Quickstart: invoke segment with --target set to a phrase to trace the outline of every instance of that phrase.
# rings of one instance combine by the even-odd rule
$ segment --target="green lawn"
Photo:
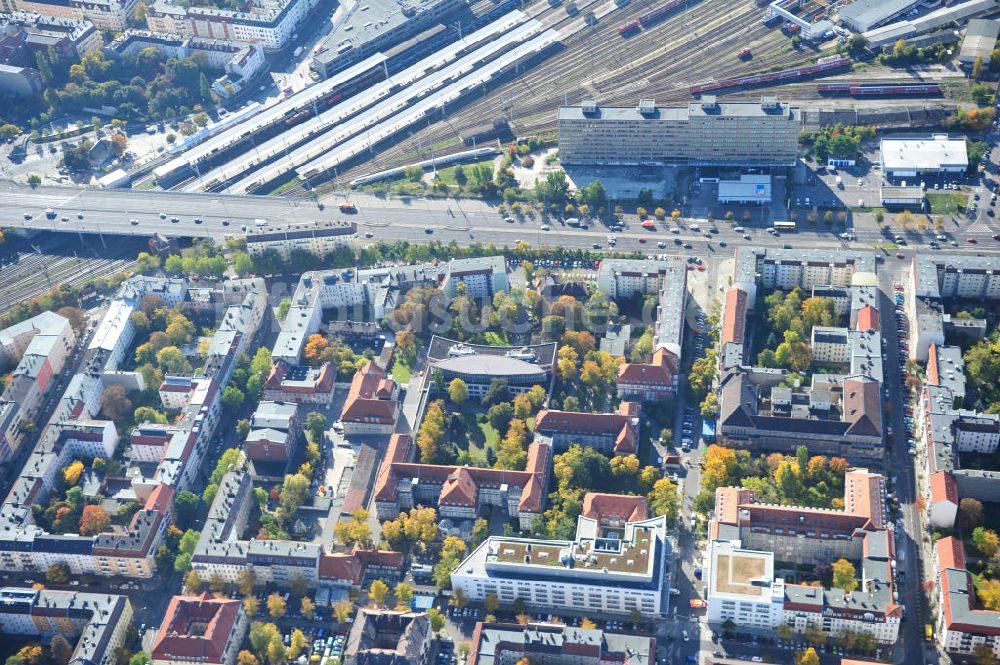
[[[926,198],[930,207],[931,214],[938,215],[956,215],[964,212],[966,201],[967,203],[967,194],[963,192],[952,192],[954,191],[943,192],[927,191]]]
[[[392,374],[395,381],[399,384],[408,384],[412,377],[412,368],[397,356],[392,367]]]
[[[457,165],[438,169],[437,173],[440,179],[449,185],[454,186],[459,186],[459,183],[454,179]],[[465,173],[467,178],[474,168],[479,165],[484,165],[492,168],[492,160],[486,160],[481,162],[470,164],[465,164],[461,165]]]

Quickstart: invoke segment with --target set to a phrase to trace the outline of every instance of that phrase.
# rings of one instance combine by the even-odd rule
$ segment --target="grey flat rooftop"
[[[564,106],[559,109],[558,120],[649,121],[671,121],[680,122],[696,116],[745,117],[765,117],[788,116],[798,119],[800,110],[787,104],[780,104],[775,110],[766,110],[757,102],[719,102],[714,112],[706,112],[702,104],[694,102],[686,106],[654,107],[654,111],[646,115],[639,112],[638,106],[621,107],[613,106],[598,106],[593,113],[584,113],[582,106]]]
[[[916,4],[916,0],[854,0],[856,1],[842,7],[838,11],[840,19],[870,26],[889,19],[910,7]]]

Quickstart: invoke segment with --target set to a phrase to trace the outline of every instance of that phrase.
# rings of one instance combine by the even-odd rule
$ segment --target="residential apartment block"
[[[810,291],[817,286],[843,286],[858,285],[873,286],[877,284],[874,252],[818,249],[803,249],[787,250],[755,247],[751,248],[741,247],[736,250],[731,286],[744,290],[747,294],[748,307],[755,307],[758,288],[788,290],[798,287]]]
[[[710,541],[707,600],[709,621],[718,625],[730,621],[739,626],[772,629],[784,623],[799,632],[812,625],[834,638],[847,631],[870,634],[879,643],[893,644],[898,637],[903,608],[894,599],[894,537],[887,527],[887,509],[884,477],[862,469],[852,469],[845,476],[844,511],[763,504],[757,503],[752,490],[740,488],[718,488],[714,515],[709,528]],[[861,576],[858,588],[849,594],[842,590],[793,584],[775,575],[775,560],[803,565],[827,563],[842,558],[853,562]]]
[[[46,17],[78,21],[86,20],[99,30],[124,31],[134,15],[138,0],[4,0],[4,10],[39,14]]]
[[[167,607],[164,618],[150,652],[152,665],[184,665],[192,663],[210,665],[234,665],[236,656],[249,624],[249,619],[244,610],[240,599],[216,598],[206,591],[196,596],[174,596]]]
[[[259,581],[288,587],[295,578],[301,578],[314,588],[327,589],[357,587],[367,580],[378,578],[395,580],[404,563],[401,552],[358,549],[347,552],[327,552],[321,544],[295,541],[242,539],[254,501],[252,476],[244,470],[234,470],[224,475],[210,508],[192,559],[192,567],[203,581],[218,577],[229,583],[238,583],[241,573],[250,572]]]
[[[659,401],[677,393],[679,361],[683,340],[687,302],[687,266],[679,260],[657,261],[622,259],[606,259],[600,264],[597,287],[612,299],[627,299],[638,295],[658,294],[658,304],[654,329],[654,352],[650,363],[626,363],[620,366],[617,381],[617,394],[622,399],[642,401]]]
[[[719,102],[715,96],[706,95],[699,101],[676,107],[659,107],[651,100],[642,100],[635,107],[603,107],[587,99],[579,106],[564,106],[559,109],[558,124],[560,160],[568,164],[646,165],[657,164],[767,166],[792,166],[798,155],[798,137],[801,127],[801,116],[798,108],[777,101],[774,97],[764,96],[759,103]]]
[[[249,431],[245,440],[244,448],[249,459],[256,462],[285,463],[295,456],[301,436],[302,428],[300,422],[297,405],[293,403],[261,401],[251,418]]]
[[[1,412],[4,416],[0,424],[0,462],[6,462],[16,454],[23,439],[22,425],[25,420],[36,420],[42,402],[65,365],[66,360],[77,339],[68,319],[51,312],[43,312],[29,319],[0,331],[0,357],[6,365],[15,365],[0,399],[7,405]]]
[[[107,309],[79,363],[79,369],[56,406],[51,420],[42,428],[38,441],[0,508],[0,566],[13,571],[44,569],[57,561],[65,561],[73,574],[150,578],[156,573],[155,554],[171,521],[174,494],[189,487],[200,468],[222,413],[219,399],[233,371],[242,336],[238,330],[220,330],[215,337],[225,338],[221,344],[214,338],[204,372],[193,385],[173,425],[141,424],[135,433],[133,456],[119,478],[105,480],[101,487],[84,490],[94,497],[103,496],[105,502],[136,503],[141,507],[126,526],[91,537],[49,535],[35,523],[31,505],[46,502],[61,469],[74,459],[112,458],[118,443],[118,435],[113,422],[94,420],[104,386],[121,381],[141,388],[141,382],[115,371],[135,334],[129,317],[137,302],[147,295],[166,295],[165,300],[185,291],[159,280],[139,277],[126,281]]]
[[[208,39],[259,43],[265,50],[274,51],[285,47],[297,31],[303,28],[309,13],[317,4],[317,0],[255,0],[237,10],[219,9],[214,7],[181,5],[171,0],[157,0],[148,7],[146,19],[149,29],[158,32],[171,33]]]
[[[283,360],[276,360],[264,384],[264,400],[281,401],[309,404],[328,405],[332,400],[337,370],[328,362],[318,367],[302,366],[293,366]]]
[[[911,333],[909,358],[926,362],[930,344],[944,345],[944,327],[947,316],[943,313],[942,302],[960,300],[979,302],[1000,300],[1000,269],[991,257],[938,254],[917,254],[912,260],[906,294],[905,307]]]
[[[344,649],[344,665],[373,665],[384,663],[395,665],[426,665],[434,642],[429,616],[426,612],[418,612],[364,608],[358,611],[348,635]]]
[[[542,540],[492,536],[474,549],[451,575],[452,589],[460,589],[472,602],[481,602],[492,593],[506,606],[520,599],[527,607],[543,611],[558,611],[570,606],[584,612],[628,616],[633,610],[654,619],[667,611],[664,586],[668,585],[667,566],[672,553],[666,534],[666,518],[662,516],[642,521],[627,523],[612,536],[593,519],[580,516],[574,540]]]
[[[476,264],[492,272],[465,275],[467,264],[459,262],[398,265],[362,270],[351,269],[307,272],[302,275],[292,297],[292,303],[272,352],[272,358],[297,365],[308,336],[319,331],[325,318],[337,322],[337,327],[351,329],[351,323],[363,324],[381,321],[402,299],[409,290],[415,287],[438,288],[447,293],[455,291],[454,276],[475,286],[473,290],[484,289],[488,283],[493,292],[510,288],[503,257],[482,257],[476,260]]]
[[[597,628],[585,628],[545,623],[512,624],[480,622],[476,624],[472,637],[470,665],[506,665],[524,660],[547,665],[600,665],[608,663],[619,663],[623,665],[653,665],[656,661],[656,639],[648,636],[610,632]]]
[[[6,635],[51,637],[57,635],[65,637],[71,645],[75,644],[69,662],[75,664],[110,665],[116,662],[118,648],[124,646],[128,626],[132,623],[133,609],[127,596],[102,593],[91,593],[75,591],[39,590],[30,588],[0,587],[0,620]]]
[[[944,650],[952,654],[969,655],[978,647],[983,646],[993,653],[994,658],[1000,659],[1000,612],[977,608],[976,588],[966,563],[963,541],[947,535],[936,542],[934,548],[934,567],[937,577],[938,602],[937,637]]]
[[[288,261],[295,250],[307,252],[318,257],[323,257],[341,245],[350,244],[357,231],[357,226],[352,223],[337,226],[281,230],[265,230],[247,229],[247,251],[253,256],[258,256],[269,250],[276,251],[283,261]]]
[[[416,506],[436,506],[440,517],[461,520],[474,520],[486,506],[502,508],[510,519],[517,519],[522,529],[529,529],[535,517],[542,515],[550,470],[552,453],[550,445],[536,441],[529,445],[525,471],[515,471],[476,467],[420,464],[413,462],[417,449],[409,434],[393,434],[374,483],[373,498],[379,520],[394,519],[400,511],[409,510]]]

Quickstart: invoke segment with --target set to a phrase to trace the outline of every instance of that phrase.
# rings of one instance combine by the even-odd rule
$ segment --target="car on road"
[[[424,231],[428,234],[432,234],[434,232],[432,227],[428,226],[429,227],[425,227]]]
[[[179,221],[180,221],[178,217],[171,217],[170,220],[171,223],[179,223]]]
[[[196,223],[194,224],[201,224],[203,223],[203,219],[199,217],[195,217],[193,221]]]
[[[509,216],[504,218],[504,221],[509,224],[513,224],[515,221],[516,220],[512,217]]]
[[[898,252],[897,251],[896,256],[898,259],[902,259],[905,258],[905,254],[902,252]]]
[[[666,248],[667,244],[663,241],[658,241],[657,243],[657,247],[661,249],[662,249]]]
[[[687,630],[682,630],[682,635],[683,641],[687,642],[691,639]]]
[[[61,223],[65,223],[69,221],[69,217],[64,215],[60,219]]]
[[[539,227],[543,231],[549,231],[551,227],[547,224],[543,224]]]
[[[968,237],[967,240],[967,242],[973,244],[977,244],[977,239],[973,237]]]
[[[134,226],[137,225],[139,225],[139,220],[134,218],[132,220],[131,218],[129,223]]]
[[[159,214],[159,218],[162,219],[166,219],[167,217],[166,213],[162,212],[160,213]]]
[[[230,221],[228,220],[223,220],[222,223],[223,226],[228,226],[230,225]]]
[[[28,213],[24,213],[23,217],[24,217],[25,220],[29,221],[33,218],[32,214]]]
[[[375,235],[371,232],[369,231],[365,233],[365,238],[371,238]]]

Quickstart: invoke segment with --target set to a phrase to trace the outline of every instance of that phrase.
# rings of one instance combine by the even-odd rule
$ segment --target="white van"
[[[699,231],[701,227],[697,224],[690,224],[688,229],[695,231]]]
[[[733,231],[737,233],[743,233],[745,229],[741,226],[735,226],[734,228],[733,226]]]

